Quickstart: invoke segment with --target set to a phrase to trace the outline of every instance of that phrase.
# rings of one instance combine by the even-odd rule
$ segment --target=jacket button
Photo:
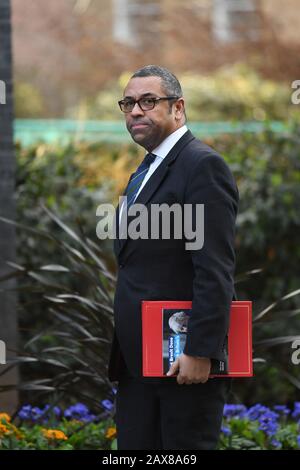
[[[123,263],[122,265],[121,263],[119,266],[120,269],[124,267]]]

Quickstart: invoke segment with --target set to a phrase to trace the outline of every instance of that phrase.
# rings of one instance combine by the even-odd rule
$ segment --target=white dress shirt
[[[151,164],[147,172],[137,193],[134,199],[135,200],[142,189],[151,176],[177,142],[188,130],[186,125],[184,125],[172,133],[163,140],[151,153],[156,155],[155,160]],[[124,201],[120,209],[119,218],[119,222],[120,224]]]

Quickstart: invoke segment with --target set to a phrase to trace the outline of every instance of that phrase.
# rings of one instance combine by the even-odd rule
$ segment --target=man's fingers
[[[177,379],[177,383],[180,384],[184,384],[185,382],[185,380],[182,375],[178,374]]]
[[[186,385],[194,384],[205,383],[208,381],[208,377],[202,377],[199,379],[189,379],[185,376],[184,376],[179,373],[177,377],[177,380],[178,384],[188,384]]]
[[[166,375],[170,376],[171,375],[175,374],[177,370],[179,367],[179,362],[177,358],[176,360],[171,366],[169,370]]]

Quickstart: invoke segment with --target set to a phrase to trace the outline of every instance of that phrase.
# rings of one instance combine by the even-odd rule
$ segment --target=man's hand
[[[190,356],[182,353],[174,362],[167,373],[167,376],[175,375],[178,369],[179,372],[177,376],[177,380],[178,384],[204,383],[208,380],[211,368],[211,361],[209,358],[201,357]]]

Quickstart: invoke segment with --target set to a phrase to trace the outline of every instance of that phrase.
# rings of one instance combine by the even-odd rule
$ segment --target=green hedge
[[[253,299],[255,316],[271,303],[299,288],[299,263],[300,249],[298,241],[299,226],[300,176],[299,152],[300,132],[296,124],[291,131],[281,134],[265,131],[258,134],[223,135],[206,141],[224,156],[237,179],[240,195],[240,209],[237,224],[237,266],[236,275],[238,298],[243,299]],[[133,145],[83,144],[70,144],[65,147],[54,147],[41,144],[29,149],[18,147],[17,210],[19,222],[27,226],[42,229],[63,241],[69,237],[39,206],[40,201],[59,214],[62,220],[86,235],[102,248],[103,255],[111,272],[116,274],[116,265],[112,251],[112,241],[99,242],[95,234],[97,205],[103,202],[117,202],[117,198],[129,175],[136,166],[142,153]],[[290,362],[291,349],[289,342],[271,346],[262,342],[266,339],[296,334],[299,330],[299,296],[293,296],[289,300],[281,301],[258,322],[254,324],[254,332],[255,346],[255,357],[263,357],[266,363],[258,363],[255,368],[256,378],[237,383],[235,390],[242,401],[249,404],[261,401],[277,403],[279,395],[283,402],[296,399],[296,390],[292,382],[286,379],[288,373],[297,378],[299,372]],[[22,345],[49,324],[49,314],[46,310],[42,284],[36,279],[32,282],[36,289],[34,294],[28,291],[28,279],[20,280],[20,326]],[[67,262],[65,254],[57,249],[57,245],[49,240],[43,240],[18,228],[18,260],[21,265],[36,267]],[[66,285],[72,292],[89,293],[89,283],[70,273],[64,272],[59,274],[61,283]],[[23,380],[43,377],[45,367],[37,363],[22,368]],[[46,334],[40,338],[45,344],[53,345],[53,338]],[[52,375],[56,373],[49,365],[47,371]],[[37,353],[36,346],[31,345],[33,352]],[[23,401],[29,397],[23,392]],[[113,289],[109,292],[113,298]],[[248,272],[258,270],[255,274]]]

